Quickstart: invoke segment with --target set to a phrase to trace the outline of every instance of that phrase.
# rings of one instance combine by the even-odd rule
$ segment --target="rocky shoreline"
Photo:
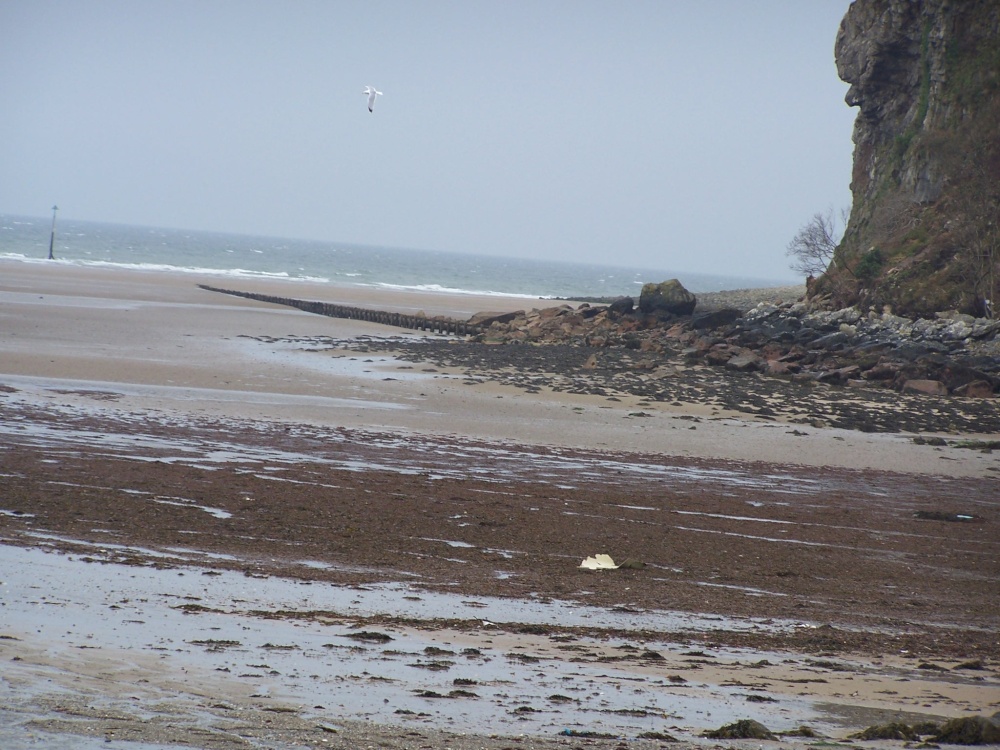
[[[768,418],[778,415],[766,391],[780,391],[786,412],[795,402],[810,401],[816,387],[823,387],[823,399],[843,406],[790,414],[792,420],[872,431],[998,432],[1000,426],[997,396],[1000,391],[1000,322],[945,312],[933,320],[904,318],[890,314],[863,313],[853,308],[832,311],[817,309],[804,300],[780,301],[794,287],[781,290],[749,290],[709,299],[708,310],[679,315],[625,298],[609,306],[567,305],[499,315],[483,313],[472,319],[485,330],[473,339],[478,343],[508,345],[527,344],[558,348],[557,359],[590,371],[590,376],[606,374],[606,387],[656,400],[679,399],[676,389],[664,386],[681,371],[713,381],[712,370],[753,377],[728,381],[739,384],[728,397],[714,396],[718,405]],[[529,362],[539,357],[521,353],[518,358]],[[926,397],[940,397],[929,410]]]
[[[748,288],[701,293],[697,294],[697,309],[701,312],[706,312],[731,308],[746,312],[763,303],[777,305],[798,301],[807,293],[805,284],[773,287],[755,288]]]
[[[368,320],[388,325],[463,336],[459,339],[372,337],[351,340],[311,339],[309,345],[359,351],[388,351],[411,361],[431,360],[442,366],[465,368],[470,379],[483,377],[537,394],[541,388],[617,398],[628,395],[655,401],[696,403],[767,419],[872,432],[998,433],[1000,425],[1000,322],[952,312],[939,314],[936,319],[909,319],[887,313],[863,313],[854,308],[830,311],[800,295],[804,286],[708,293],[700,302],[677,281],[646,285],[638,303],[628,296],[600,305],[587,302],[500,312],[477,312],[467,320],[411,314],[405,321],[396,313],[205,287],[212,291],[293,307],[317,314]],[[927,408],[929,397],[936,398],[933,409]]]

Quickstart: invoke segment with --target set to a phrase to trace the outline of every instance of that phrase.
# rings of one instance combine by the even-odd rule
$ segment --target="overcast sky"
[[[848,87],[837,78],[832,45],[849,0],[673,0],[609,2],[578,0],[419,1],[247,0],[0,0],[0,213],[48,217],[55,202],[63,218],[498,255],[603,262],[682,271],[790,278],[785,245],[813,212],[849,205],[853,115],[842,99]],[[370,115],[362,90],[368,84],[384,92]]]

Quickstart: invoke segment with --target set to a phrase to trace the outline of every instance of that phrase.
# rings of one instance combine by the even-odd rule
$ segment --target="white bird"
[[[377,95],[382,95],[382,91],[377,91],[374,87],[366,86],[363,92],[365,94],[368,96],[368,108],[370,112],[373,112],[373,109],[376,98]]]

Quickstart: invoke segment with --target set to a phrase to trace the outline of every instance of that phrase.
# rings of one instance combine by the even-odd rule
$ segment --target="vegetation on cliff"
[[[828,295],[835,306],[855,305],[912,316],[930,316],[939,311],[953,309],[979,316],[993,315],[1000,300],[1000,5],[993,0],[855,0],[843,20],[834,48],[839,74],[851,87],[845,100],[860,109],[854,131],[855,152],[852,179],[853,206],[847,227],[826,271],[812,288],[813,296]]]

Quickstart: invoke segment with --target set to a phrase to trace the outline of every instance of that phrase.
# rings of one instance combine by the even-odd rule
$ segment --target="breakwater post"
[[[54,259],[54,243],[56,223],[56,213],[58,210],[58,206],[54,205],[52,209],[53,211],[53,216],[51,228],[48,258],[50,260]]]
[[[263,302],[288,306],[307,312],[331,317],[362,321],[409,329],[436,333],[466,336],[481,333],[482,327],[465,321],[441,316],[429,317],[336,304],[267,295],[258,293],[230,290],[199,284],[199,288],[211,291]]]

